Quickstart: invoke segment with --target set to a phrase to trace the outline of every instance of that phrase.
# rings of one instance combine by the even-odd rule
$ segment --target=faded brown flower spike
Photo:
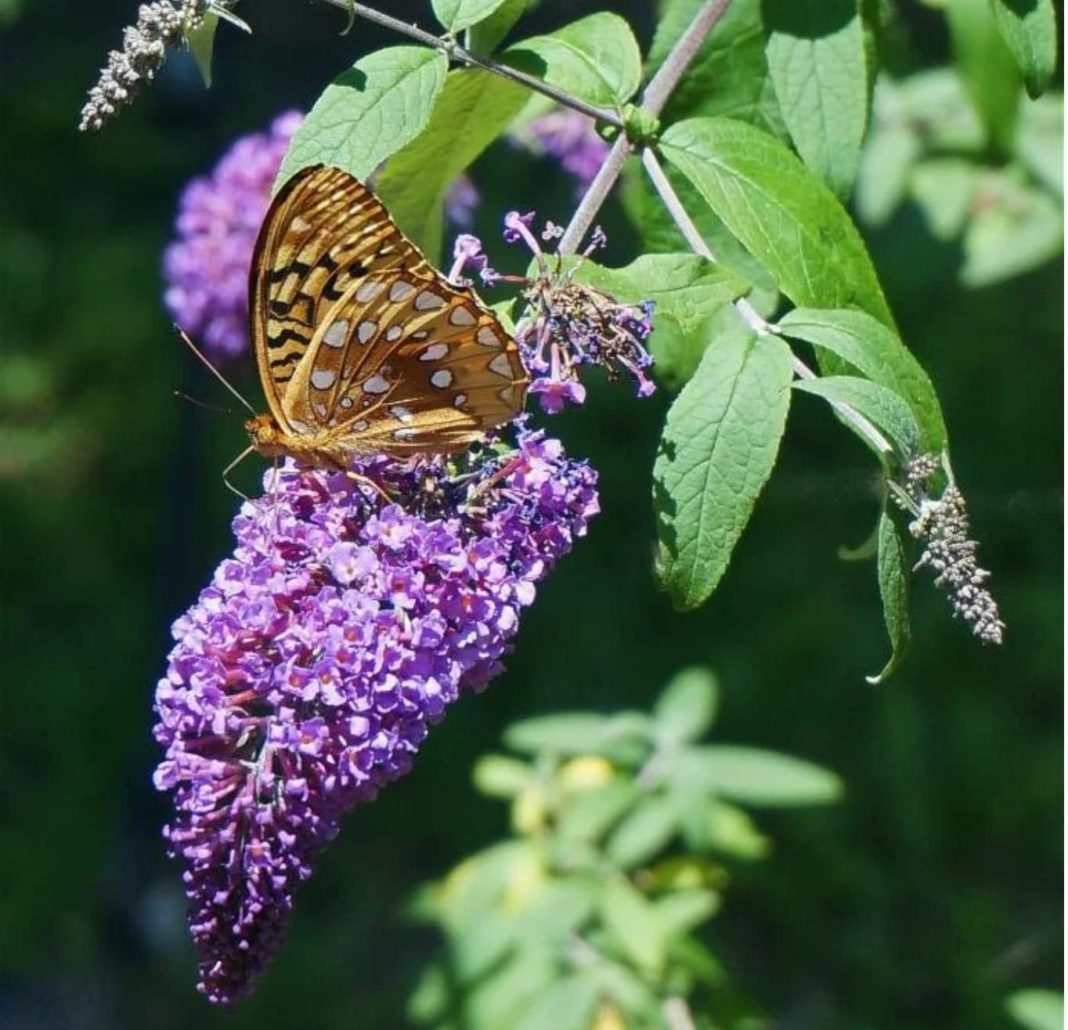
[[[949,468],[945,466],[948,484],[939,497],[928,494],[930,480],[943,466],[934,455],[924,455],[912,460],[905,470],[905,491],[913,503],[911,507],[916,517],[909,525],[910,533],[925,546],[914,568],[928,567],[935,573],[935,585],[946,592],[955,615],[959,616],[971,627],[973,634],[985,643],[1002,644],[1004,627],[996,602],[985,584],[991,573],[979,567],[976,560],[977,542],[970,538],[970,525],[964,498],[954,481]]]
[[[180,45],[186,36],[202,23],[209,6],[208,0],[159,0],[139,6],[136,25],[124,28],[122,50],[112,50],[96,84],[91,88],[81,114],[80,131],[98,130],[121,108],[133,102],[143,83],[152,81],[166,59],[168,51]]]

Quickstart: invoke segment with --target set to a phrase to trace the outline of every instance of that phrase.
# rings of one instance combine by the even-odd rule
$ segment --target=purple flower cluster
[[[515,137],[519,143],[536,153],[543,154],[558,160],[562,168],[576,179],[576,191],[580,195],[586,191],[604,162],[610,148],[608,143],[598,135],[594,122],[588,117],[570,109],[560,108],[533,119],[523,127]]]
[[[294,110],[276,118],[267,132],[243,136],[233,144],[209,175],[192,179],[181,195],[176,223],[177,238],[164,251],[165,304],[178,326],[197,339],[215,359],[231,359],[248,349],[248,277],[255,241],[270,203],[272,187],[292,137],[302,123],[304,115]],[[453,226],[469,227],[481,196],[468,176],[460,174],[445,195],[446,216]]]
[[[494,447],[482,458],[361,459],[352,470],[376,482],[398,502],[385,505],[360,479],[288,465],[266,478],[267,495],[244,505],[234,523],[236,549],[195,603],[172,627],[176,643],[156,695],[156,738],[167,751],[155,774],[156,788],[172,793],[176,812],[165,832],[171,854],[183,863],[191,933],[200,955],[200,989],[213,1003],[232,1004],[279,948],[296,885],[310,876],[316,854],[337,834],[341,815],[405,772],[429,729],[461,692],[481,690],[500,670],[523,609],[533,602],[537,586],[598,510],[595,471],[566,457],[559,442],[520,428],[517,448],[502,454]]]
[[[267,131],[238,138],[208,176],[193,178],[181,195],[176,223],[177,237],[164,252],[165,304],[178,325],[197,339],[215,358],[232,358],[248,348],[248,276],[255,240],[270,201],[270,191],[290,141],[304,117],[295,111],[278,116]]]

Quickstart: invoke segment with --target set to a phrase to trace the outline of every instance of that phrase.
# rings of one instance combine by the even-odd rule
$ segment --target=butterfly
[[[514,418],[521,411],[529,381],[516,342],[470,288],[450,283],[398,228],[379,200],[358,180],[341,169],[320,165],[305,168],[289,179],[273,200],[257,239],[250,272],[250,329],[261,382],[271,411],[245,422],[254,449],[268,458],[287,455],[311,465],[348,470],[352,456],[382,454],[398,457],[421,453],[445,453],[465,448],[486,430]]]

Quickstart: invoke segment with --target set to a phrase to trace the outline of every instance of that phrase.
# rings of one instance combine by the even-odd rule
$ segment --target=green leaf
[[[665,124],[696,116],[726,116],[747,122],[785,139],[786,131],[765,55],[765,38],[761,0],[732,0],[688,67],[668,100],[663,117]],[[660,66],[674,44],[704,4],[705,0],[668,0],[662,7],[662,16],[657,26],[649,56],[650,74]]]
[[[756,500],[774,465],[789,405],[792,356],[788,347],[780,338],[739,334],[721,339],[705,353],[695,375],[679,394],[669,412],[654,467],[654,495],[659,543],[658,576],[680,609],[694,609],[711,595],[727,567],[732,552],[750,516]]]
[[[1028,94],[1034,99],[1046,91],[1056,69],[1058,42],[1057,20],[1053,0],[988,0],[997,29],[1013,56],[1022,74]]]
[[[475,69],[458,69],[449,73],[429,123],[418,136],[390,157],[376,181],[376,191],[398,224],[424,251],[433,262],[440,257],[444,228],[444,200],[449,186],[507,127],[526,101],[527,90],[491,73]]]
[[[517,1030],[544,1030],[547,1026],[558,1030],[584,1030],[591,1025],[599,1000],[599,987],[587,972],[583,971],[556,980],[542,990],[536,992],[534,1002],[525,1011],[521,1019],[514,1025]]]
[[[611,863],[624,870],[630,870],[646,863],[663,850],[676,834],[679,823],[679,811],[674,798],[662,796],[647,797],[617,825],[606,844],[606,856]]]
[[[891,645],[891,656],[881,671],[877,675],[865,677],[871,685],[881,684],[896,670],[907,653],[910,641],[910,630],[908,610],[908,573],[903,543],[893,519],[885,510],[880,517],[878,529],[878,579],[883,608],[884,620]]]
[[[949,157],[934,157],[915,163],[910,176],[909,193],[923,212],[933,237],[948,242],[958,238],[972,213],[974,197],[979,186],[981,173],[978,165],[963,158]]]
[[[720,897],[716,891],[701,889],[674,892],[657,899],[653,903],[660,920],[670,934],[686,933],[694,929],[709,919],[719,909]]]
[[[953,47],[956,68],[966,91],[983,124],[988,142],[1001,154],[1009,153],[1014,136],[1019,105],[1020,76],[1013,56],[1003,41],[992,16],[988,0],[951,0],[947,9],[947,15]]]
[[[526,788],[533,782],[536,775],[534,769],[526,763],[510,757],[490,754],[481,757],[475,765],[473,776],[475,786],[483,794],[493,797],[512,798]]]
[[[212,83],[212,60],[215,36],[219,20],[219,15],[208,9],[199,25],[188,32],[186,36],[189,47],[202,79],[206,88],[210,88]]]
[[[708,204],[746,248],[769,270],[779,287],[795,304],[822,307],[859,307],[889,326],[894,323],[866,249],[850,218],[829,189],[777,140],[750,126],[726,119],[700,118],[672,125],[661,139],[663,155],[691,181]]]
[[[864,32],[856,0],[764,0],[763,9],[768,38],[766,51],[768,64],[785,123],[801,158],[841,197],[847,197],[856,176],[865,128],[869,101]]]
[[[527,719],[513,724],[505,731],[504,742],[512,749],[531,754],[551,754],[567,756],[605,753],[625,744],[638,745],[645,751],[650,750],[649,735],[650,720],[644,714],[623,712],[612,716],[604,716],[594,713],[576,712],[554,714]]]
[[[705,667],[693,666],[676,673],[655,704],[653,712],[659,736],[669,741],[680,741],[689,742],[697,740],[709,730],[714,720],[718,698],[718,685],[715,675]]]
[[[448,60],[442,53],[422,47],[403,46],[381,49],[357,61],[354,67],[340,75],[321,95],[294,136],[275,181],[275,190],[302,167],[319,163],[336,166],[365,181],[384,159],[418,135],[426,126],[446,78]]]
[[[906,459],[921,453],[919,426],[906,401],[893,391],[869,380],[853,376],[829,376],[794,381],[794,389],[821,397],[830,402],[848,404],[871,422],[891,440],[899,456]],[[871,441],[862,435],[862,440],[871,447]],[[882,458],[882,453],[876,449],[876,454]]]
[[[1063,251],[1063,213],[1060,205],[1045,191],[1020,184],[1007,173],[993,172],[985,176],[981,187],[985,204],[966,228],[964,239],[964,263],[961,270],[961,280],[968,286],[979,287],[1006,280],[1038,267],[1058,256]]]
[[[528,38],[513,45],[503,55],[506,62],[538,76],[547,82],[594,105],[614,108],[623,106],[636,92],[641,82],[642,62],[637,42],[627,22],[616,14],[599,12],[580,19],[550,34]]]
[[[524,899],[522,911],[518,913],[516,921],[517,936],[526,943],[541,942],[557,946],[582,928],[594,913],[600,897],[601,883],[598,877],[573,875],[566,878],[550,880]]]
[[[454,35],[490,17],[506,0],[430,0],[436,17],[449,34]]]
[[[1029,173],[1058,197],[1063,197],[1063,171],[1064,157],[1063,134],[1064,110],[1063,96],[1059,94],[1049,94],[1032,103],[1024,105],[1016,145],[1017,156]]]
[[[618,948],[632,959],[639,968],[653,975],[658,975],[663,966],[666,942],[665,930],[653,906],[626,878],[619,876],[607,880],[602,898],[601,913],[605,926],[612,936]]]
[[[604,785],[577,792],[569,798],[558,820],[558,833],[561,838],[589,842],[598,842],[641,798],[641,791],[632,779],[619,778]]]
[[[676,775],[683,776],[692,784],[719,795],[750,805],[785,807],[835,802],[841,796],[842,786],[837,776],[821,767],[794,757],[750,747],[718,745],[689,749]]]
[[[866,224],[877,227],[885,224],[904,199],[911,167],[922,150],[921,140],[914,124],[903,116],[899,91],[892,81],[884,77],[876,83],[873,100],[873,125],[861,155],[854,199],[859,218]]]
[[[1010,1015],[1027,1030],[1064,1030],[1064,998],[1061,992],[1046,989],[1028,988],[1016,991],[1007,998],[1006,1007]]]
[[[472,26],[468,31],[468,49],[477,54],[491,54],[506,37],[519,19],[523,16],[532,0],[503,0],[489,17]]]
[[[717,851],[745,861],[757,860],[766,856],[770,850],[770,842],[757,828],[750,816],[742,810],[710,795],[700,784],[688,781],[688,755],[684,753],[680,767],[672,770],[673,790],[685,801],[682,833],[688,847],[693,852]]]
[[[778,324],[786,336],[805,341],[834,354],[874,382],[895,392],[907,401],[919,425],[923,450],[939,454],[947,445],[947,434],[938,398],[926,372],[894,331],[863,312],[854,310],[825,311],[798,307],[782,318]]]

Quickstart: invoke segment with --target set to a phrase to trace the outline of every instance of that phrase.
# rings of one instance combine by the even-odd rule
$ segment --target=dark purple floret
[[[382,458],[362,460],[353,469],[381,484],[398,502],[389,504],[344,474],[286,466],[269,483],[265,497],[244,504],[234,523],[236,548],[192,607],[174,623],[175,647],[157,691],[155,736],[167,751],[155,774],[156,788],[172,793],[176,812],[165,832],[171,854],[183,862],[191,934],[200,954],[200,989],[213,1003],[230,1004],[242,995],[279,947],[296,886],[311,875],[316,854],[337,834],[341,815],[407,771],[428,730],[462,692],[481,690],[501,669],[523,609],[534,601],[536,587],[598,512],[595,471],[566,457],[559,442],[521,429],[517,449],[501,454],[492,447],[478,463],[421,457],[404,464]]]

